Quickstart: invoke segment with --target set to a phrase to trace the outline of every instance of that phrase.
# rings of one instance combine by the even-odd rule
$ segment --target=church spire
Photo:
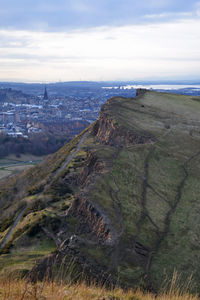
[[[45,88],[43,100],[48,100],[48,95],[47,90],[45,85]]]

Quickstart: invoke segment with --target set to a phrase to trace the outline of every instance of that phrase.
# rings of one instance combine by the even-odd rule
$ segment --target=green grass
[[[15,260],[15,251],[18,247],[18,240],[27,234],[27,225],[32,226],[37,222],[41,222],[41,216],[45,215],[46,221],[45,226],[57,233],[53,228],[55,220],[60,219],[60,230],[80,235],[86,240],[91,238],[95,240],[95,232],[81,232],[81,221],[73,216],[64,216],[76,196],[89,201],[103,214],[103,218],[115,238],[116,245],[111,248],[98,248],[96,252],[94,247],[86,243],[82,250],[85,256],[101,265],[108,265],[116,278],[119,274],[120,282],[130,286],[133,282],[143,285],[147,284],[147,276],[155,289],[159,289],[166,276],[171,277],[175,269],[182,274],[183,280],[193,273],[194,283],[199,281],[200,268],[198,263],[200,250],[199,194],[200,154],[189,161],[200,149],[200,101],[193,97],[151,92],[147,92],[144,96],[134,99],[113,98],[103,107],[102,114],[111,121],[116,134],[123,134],[127,132],[131,135],[147,137],[147,143],[116,146],[105,145],[101,139],[93,135],[92,125],[85,140],[80,149],[67,167],[55,178],[56,171],[62,166],[67,156],[73,152],[83,133],[62,148],[56,153],[47,157],[43,163],[30,170],[26,171],[25,175],[9,181],[8,187],[3,186],[0,190],[3,195],[2,206],[8,205],[3,211],[4,230],[1,235],[5,233],[7,221],[12,214],[18,211],[18,205],[24,198],[29,205],[29,209],[16,229],[22,231],[17,238],[13,240],[14,246],[12,252],[4,256],[6,263],[11,259]],[[32,265],[32,259],[45,255],[46,251],[51,251],[51,246],[47,246],[45,251],[37,253],[25,246],[29,258],[25,256],[28,265]],[[148,254],[141,256],[134,248],[135,242],[142,244],[144,248],[148,248],[152,258],[148,266]],[[27,199],[27,192],[32,190],[32,196]],[[16,267],[20,257],[16,253]],[[84,182],[82,174],[88,174]],[[40,193],[46,185],[45,193]],[[86,225],[88,220],[84,220]]]
[[[140,226],[139,241],[154,251],[158,237],[157,232],[162,233],[165,229],[165,222],[167,213],[176,201],[178,188],[185,175],[182,167],[185,161],[200,150],[199,134],[191,135],[191,128],[199,128],[200,110],[200,103],[191,97],[149,92],[138,100],[115,98],[104,108],[104,112],[113,120],[113,124],[124,127],[137,133],[144,134],[148,131],[156,137],[155,150],[149,162],[148,186],[146,192],[146,211],[156,227],[150,221],[147,217],[142,220]],[[198,257],[199,246],[198,241],[199,218],[197,214],[198,208],[199,189],[198,180],[200,172],[199,167],[199,157],[188,166],[189,175],[182,191],[182,196],[176,209],[170,218],[170,229],[159,249],[152,261],[151,271],[152,280],[157,280],[160,284],[163,279],[164,269],[168,275],[173,273],[174,267],[183,272],[185,266],[186,274],[194,272],[197,279],[198,267],[195,262]],[[97,181],[89,197],[102,206],[108,214],[116,229],[120,230],[118,212],[116,205],[110,195],[110,190],[118,190],[118,198],[121,202],[121,211],[124,222],[124,232],[123,239],[130,243],[137,231],[136,225],[141,213],[142,177],[144,173],[144,162],[151,145],[142,145],[120,150],[117,156],[112,158],[113,169]],[[197,257],[193,261],[191,252]],[[194,227],[194,220],[197,221]]]
[[[19,157],[17,157],[13,155],[9,155],[9,156],[2,159],[0,159],[0,179],[2,179],[8,176],[16,175],[17,174],[37,164],[43,160],[44,158],[44,156],[40,157],[32,155],[22,155]]]
[[[21,236],[21,237],[16,244],[15,248],[11,248],[10,253],[6,254],[0,255],[0,270],[1,268],[0,274],[7,272],[12,272],[16,270],[30,270],[34,265],[37,259],[40,259],[46,255],[50,254],[55,248],[55,245],[50,239],[46,238],[44,234],[41,233],[35,237],[31,239],[26,235]]]

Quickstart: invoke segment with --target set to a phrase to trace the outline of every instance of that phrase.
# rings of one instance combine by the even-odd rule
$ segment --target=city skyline
[[[200,42],[200,1],[180,1],[162,0],[136,1],[126,0],[122,1],[104,0],[99,1],[83,0],[66,1],[60,0],[56,2],[40,0],[28,2],[24,0],[16,2],[10,0],[1,4],[0,19],[0,81],[49,82],[79,80],[95,80],[99,81],[114,80],[170,80],[196,80],[200,78],[200,56],[199,52]]]

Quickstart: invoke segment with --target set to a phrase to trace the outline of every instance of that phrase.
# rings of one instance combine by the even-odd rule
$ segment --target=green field
[[[19,157],[17,157],[14,155],[10,155],[2,159],[0,159],[0,179],[10,176],[12,176],[29,168],[37,164],[43,160],[45,158],[32,155],[24,155],[24,154]]]

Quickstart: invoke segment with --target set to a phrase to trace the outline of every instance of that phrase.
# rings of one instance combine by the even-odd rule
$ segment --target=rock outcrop
[[[45,256],[33,267],[28,276],[31,280],[43,278],[48,272],[48,277],[53,276],[53,266],[61,267],[64,257],[68,260],[63,266],[68,275],[68,263],[73,261],[79,274],[85,273],[87,279],[92,278],[99,282],[117,283],[123,286],[148,288],[158,291],[166,277],[172,277],[174,269],[182,273],[183,279],[193,274],[194,282],[198,283],[200,267],[198,254],[200,250],[199,238],[199,203],[200,141],[198,136],[189,134],[188,115],[192,118],[193,124],[199,129],[200,109],[200,102],[193,98],[154,92],[139,89],[136,98],[127,99],[118,97],[110,99],[102,108],[98,120],[80,136],[78,136],[67,145],[36,168],[26,172],[26,184],[23,193],[17,192],[13,202],[17,199],[27,202],[27,209],[15,230],[9,245],[13,247],[12,256],[23,245],[27,254],[43,238],[55,243],[56,250],[49,257]],[[13,218],[5,220],[0,237],[3,237],[12,225]],[[40,190],[35,189],[31,196],[27,189],[28,182],[35,187],[46,183],[46,189]],[[17,210],[16,205],[10,201],[7,209],[5,205],[5,214]],[[14,185],[10,184],[7,194],[13,189]],[[171,127],[163,126],[167,122]],[[23,183],[23,174],[19,181]]]
[[[103,110],[100,112],[100,116],[94,126],[94,130],[93,131],[97,139],[97,140],[106,145],[108,145],[121,148],[131,146],[137,144],[145,144],[155,142],[155,138],[153,135],[148,132],[138,133],[128,129],[119,124],[114,120],[113,120],[106,115]]]

